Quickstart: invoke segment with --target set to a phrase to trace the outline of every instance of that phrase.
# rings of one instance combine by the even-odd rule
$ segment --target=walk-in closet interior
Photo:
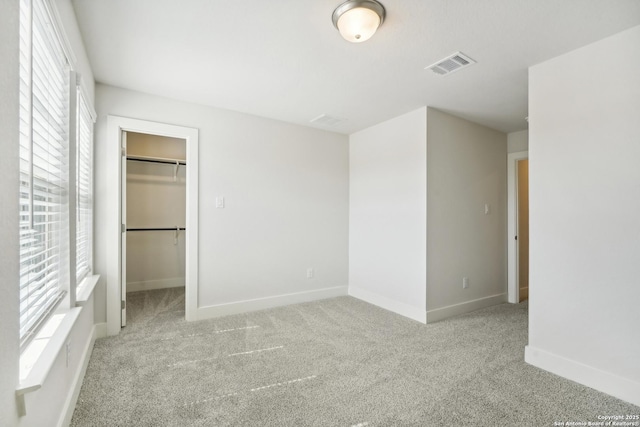
[[[126,216],[126,238],[123,243],[127,252],[123,259],[123,283],[127,285],[125,291],[128,299],[133,292],[150,291],[168,288],[185,288],[186,174],[186,141],[182,139],[130,132],[126,133],[126,187],[123,192],[123,216]],[[121,324],[126,325],[126,313]]]

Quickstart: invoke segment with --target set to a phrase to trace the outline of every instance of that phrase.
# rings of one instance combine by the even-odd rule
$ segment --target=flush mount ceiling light
[[[350,42],[357,43],[365,41],[372,37],[379,26],[383,23],[385,16],[385,10],[382,4],[374,0],[347,0],[336,8],[332,16],[333,25],[337,28],[344,39]]]

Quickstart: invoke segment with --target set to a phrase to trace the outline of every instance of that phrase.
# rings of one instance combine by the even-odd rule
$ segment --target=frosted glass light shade
[[[357,7],[346,12],[338,19],[337,26],[339,31],[343,38],[350,42],[357,43],[365,41],[372,37],[380,24],[380,18],[377,13],[370,9],[362,7]]]
[[[333,13],[332,18],[333,23],[345,40],[355,43],[366,41],[373,36],[379,26],[383,23],[386,12],[382,4],[375,0],[347,0],[336,8]]]

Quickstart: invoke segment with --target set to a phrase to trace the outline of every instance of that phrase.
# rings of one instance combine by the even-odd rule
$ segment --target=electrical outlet
[[[307,278],[310,279],[314,277],[314,269],[312,268],[308,268],[307,271]]]
[[[68,367],[69,365],[71,349],[71,343],[69,340],[66,345],[66,366]]]
[[[463,284],[462,282],[463,289],[467,289],[469,286],[469,281],[468,277],[463,277]]]

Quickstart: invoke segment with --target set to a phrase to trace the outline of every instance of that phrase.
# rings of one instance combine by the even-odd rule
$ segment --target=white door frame
[[[121,255],[122,194],[121,183],[122,170],[121,161],[121,136],[124,131],[186,139],[186,226],[185,313],[186,321],[196,320],[198,303],[197,299],[198,289],[198,152],[199,138],[198,129],[130,118],[108,115],[107,120],[107,142],[110,147],[107,162],[112,171],[108,181],[106,199],[109,209],[108,235],[106,284],[107,288],[107,335],[117,335],[121,328],[121,302],[123,298],[121,290],[122,270]]]
[[[507,158],[508,190],[508,231],[507,235],[508,257],[508,302],[513,303],[519,303],[518,256],[518,241],[516,240],[518,223],[518,181],[517,177],[518,171],[517,164],[519,160],[528,159],[528,151],[522,151],[520,152],[508,153]]]
[[[121,251],[120,285],[121,293],[121,301],[126,301],[126,286],[127,274],[126,270],[127,234],[126,230],[127,218],[127,158],[123,155],[127,153],[127,131],[120,131],[120,144],[122,152],[120,166],[120,182],[121,218],[120,222],[124,225],[121,231],[120,249]],[[121,327],[126,326],[126,304],[121,305]]]

